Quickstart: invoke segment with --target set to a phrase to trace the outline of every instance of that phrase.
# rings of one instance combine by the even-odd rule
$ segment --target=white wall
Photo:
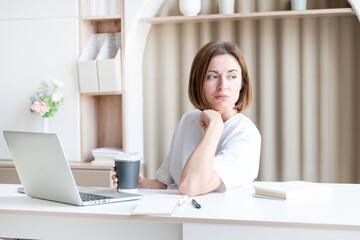
[[[78,39],[78,0],[64,0],[60,1],[54,0],[0,0],[0,132],[0,159],[11,159],[2,132],[4,130],[33,131],[41,131],[41,116],[35,113],[30,113],[30,98],[38,88],[43,80],[50,81],[55,77],[65,82],[66,86],[63,90],[65,103],[54,116],[49,119],[49,131],[58,133],[62,142],[65,152],[69,160],[80,160],[79,98],[77,77]]]

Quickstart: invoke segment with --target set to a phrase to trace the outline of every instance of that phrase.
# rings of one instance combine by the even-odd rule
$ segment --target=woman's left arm
[[[190,195],[190,196],[203,194],[216,189],[224,183],[213,169],[213,161],[218,144],[224,128],[224,124],[220,114],[213,110],[204,110],[200,116],[200,124],[204,130],[204,133],[199,143],[191,154],[184,167],[182,172],[179,187],[179,191],[183,194]]]

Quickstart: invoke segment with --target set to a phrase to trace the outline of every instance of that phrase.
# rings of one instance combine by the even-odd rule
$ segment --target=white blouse
[[[258,174],[260,157],[261,137],[258,130],[251,120],[242,114],[238,113],[224,123],[224,129],[218,144],[213,162],[213,168],[224,184],[216,190],[223,192],[238,186],[244,186],[254,181]],[[184,114],[173,136],[169,152],[165,160],[155,174],[155,177],[161,182],[165,184],[170,188],[178,187],[180,181],[181,173],[187,160],[198,144],[204,132],[199,122],[201,110],[195,110]]]

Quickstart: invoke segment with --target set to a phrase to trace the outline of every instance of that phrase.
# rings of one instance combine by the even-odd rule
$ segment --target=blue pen
[[[201,207],[201,205],[194,199],[192,199],[192,203],[195,208],[200,209]]]

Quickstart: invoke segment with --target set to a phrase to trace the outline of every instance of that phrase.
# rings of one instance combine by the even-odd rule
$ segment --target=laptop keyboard
[[[83,201],[85,202],[90,201],[94,201],[107,199],[111,199],[112,197],[105,196],[101,195],[92,194],[80,192],[80,196],[82,200]]]

